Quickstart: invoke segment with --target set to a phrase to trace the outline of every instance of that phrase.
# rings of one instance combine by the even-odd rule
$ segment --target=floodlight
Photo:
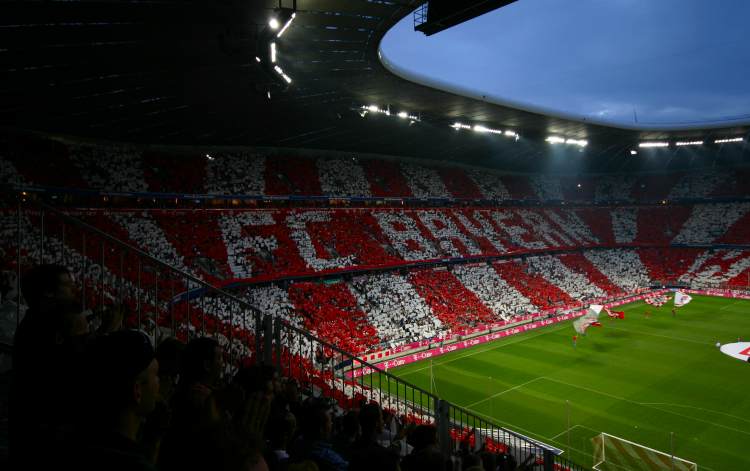
[[[735,138],[730,138],[720,139],[714,140],[714,144],[735,143],[739,142],[743,142],[743,138],[742,137],[739,137]]]
[[[280,38],[290,25],[295,17],[296,17],[296,12],[292,12],[291,15],[282,28],[276,36]]]

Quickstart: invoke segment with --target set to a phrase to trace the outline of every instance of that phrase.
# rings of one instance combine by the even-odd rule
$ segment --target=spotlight
[[[670,143],[666,142],[643,142],[639,143],[639,148],[657,148],[668,147]]]
[[[276,30],[278,29],[280,25],[279,21],[275,18],[271,18],[269,21],[269,26],[272,30]]]
[[[635,150],[630,150],[630,155],[637,155],[638,152]]]
[[[287,74],[285,74],[283,70],[277,65],[278,66],[274,66],[274,70],[289,84],[291,84],[292,80]]]
[[[276,36],[280,38],[290,25],[296,16],[296,12],[292,12],[290,17],[286,22],[282,28]]]
[[[275,42],[271,42],[270,45],[270,55],[271,61],[272,63],[276,63],[276,44]]]
[[[677,146],[696,146],[703,145],[704,141],[679,141],[674,143]]]
[[[588,141],[582,139],[578,140],[574,139],[567,139],[564,143],[571,145],[576,145],[580,147],[585,147],[588,145]]]

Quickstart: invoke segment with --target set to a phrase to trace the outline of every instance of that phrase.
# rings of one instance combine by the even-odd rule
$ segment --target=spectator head
[[[124,412],[143,418],[147,416],[155,407],[159,392],[159,366],[150,339],[142,332],[131,330],[124,330],[101,336],[94,345],[93,354],[94,370],[92,374],[98,398],[102,401],[102,410],[107,418],[112,419]]]
[[[163,340],[156,349],[156,357],[159,364],[159,371],[161,395],[164,400],[169,401],[177,383],[181,367],[182,356],[186,346],[180,341],[172,336]]]
[[[259,393],[270,400],[274,397],[274,388],[273,384],[274,378],[274,371],[265,366],[255,365],[249,367],[245,367],[239,370],[233,379],[233,383],[241,388],[246,395],[254,393]]]
[[[350,410],[343,416],[342,421],[342,431],[344,435],[353,441],[357,439],[360,433],[359,429],[359,425],[358,412],[354,410]]]
[[[484,471],[483,462],[479,455],[468,453],[470,454],[465,454],[462,458],[462,469],[466,471]]]
[[[361,409],[359,415],[359,421],[363,437],[370,437],[383,432],[383,422],[382,411],[379,405],[375,403],[367,403]]]
[[[332,428],[332,419],[330,411],[330,406],[320,399],[312,399],[306,403],[303,415],[303,419],[301,427],[302,433],[305,439],[313,441],[316,440],[328,440],[330,436]]]
[[[73,338],[87,336],[90,331],[87,317],[80,303],[68,300],[56,303],[48,308],[54,316],[51,320],[51,326],[55,333],[57,344],[63,343]]]
[[[222,377],[223,367],[223,350],[216,340],[208,337],[202,337],[191,340],[188,344],[182,356],[182,370],[180,380],[180,384],[187,386],[197,383],[201,383],[207,386],[214,387],[219,385]]]
[[[271,448],[274,450],[286,450],[288,445],[295,433],[297,425],[296,424],[296,418],[291,412],[287,412],[283,415],[278,415],[270,419],[266,427],[267,435]]]
[[[72,277],[68,269],[60,265],[48,264],[42,264],[34,267],[27,271],[22,278],[21,283],[21,292],[29,308],[36,310],[48,303],[59,301],[70,301],[76,299],[76,288]]]
[[[417,451],[437,444],[437,429],[431,425],[418,425],[411,433],[408,440],[409,444],[413,446],[415,451]]]

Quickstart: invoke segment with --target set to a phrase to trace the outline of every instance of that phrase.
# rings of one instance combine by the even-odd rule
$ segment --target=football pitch
[[[500,425],[566,450],[564,455],[583,466],[593,466],[592,438],[602,431],[669,454],[672,431],[675,456],[697,463],[700,470],[750,470],[750,364],[721,353],[715,344],[750,340],[750,301],[694,296],[691,303],[679,309],[675,318],[671,313],[672,303],[656,309],[639,301],[616,309],[625,311],[625,319],[610,319],[602,312],[602,327],[591,327],[574,348],[572,339],[574,332],[571,322],[557,324],[391,370],[397,376]],[[652,312],[650,319],[645,316],[646,309]]]

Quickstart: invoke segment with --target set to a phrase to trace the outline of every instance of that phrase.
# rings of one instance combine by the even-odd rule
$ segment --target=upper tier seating
[[[117,144],[78,144],[43,138],[0,139],[0,173],[5,181],[17,184],[124,192],[149,192],[182,194],[267,195],[451,198],[478,200],[557,200],[594,202],[611,201],[654,202],[684,198],[705,198],[749,195],[750,189],[740,176],[729,170],[719,170],[640,175],[604,175],[575,177],[543,175],[502,174],[487,169],[459,167],[426,162],[357,157],[311,157],[269,153],[197,149],[152,150]]]

